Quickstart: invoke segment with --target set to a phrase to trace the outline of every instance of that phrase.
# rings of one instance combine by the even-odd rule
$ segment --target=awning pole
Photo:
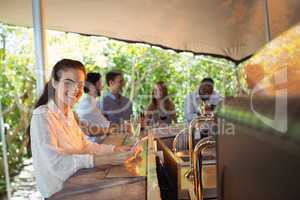
[[[1,100],[0,102],[0,130],[1,134],[2,150],[3,160],[5,176],[6,186],[7,195],[7,199],[10,200],[11,198],[11,190],[10,183],[9,168],[7,156],[7,149],[6,142],[5,131],[2,109]]]
[[[36,66],[36,79],[37,91],[37,95],[40,96],[43,91],[44,86],[46,81],[46,60],[47,62],[46,53],[46,35],[44,27],[44,9],[45,1],[43,0],[34,0],[32,1],[33,7],[33,19],[34,41],[35,48]]]
[[[271,39],[270,25],[269,10],[268,0],[264,0],[264,15],[265,21],[264,19],[265,23],[265,32],[266,42],[268,43]]]

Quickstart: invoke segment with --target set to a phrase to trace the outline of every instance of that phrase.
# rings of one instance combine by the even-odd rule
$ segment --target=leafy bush
[[[33,66],[33,58],[30,46],[25,40],[23,43],[24,37],[28,36],[28,29],[11,27],[10,26],[0,25],[0,32],[2,41],[2,45],[0,57],[0,99],[2,107],[2,113],[5,121],[10,127],[7,133],[8,160],[10,168],[10,174],[13,175],[17,174],[22,166],[22,159],[26,156],[25,139],[25,131],[27,127],[30,113],[30,109],[36,99],[34,93],[35,80],[33,71],[28,68]],[[3,160],[2,149],[0,155],[0,192],[5,190],[4,177]],[[13,46],[12,39],[17,45],[10,49],[7,48]],[[1,141],[1,146],[3,141]]]

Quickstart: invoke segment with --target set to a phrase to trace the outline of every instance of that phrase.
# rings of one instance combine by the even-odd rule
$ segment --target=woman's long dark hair
[[[164,109],[166,109],[168,111],[172,111],[174,108],[174,106],[168,95],[168,92],[167,87],[163,81],[160,81],[156,83],[156,86],[159,86],[161,88],[162,92],[163,103]],[[148,110],[155,110],[159,107],[157,99],[155,97],[155,86],[154,89],[152,91],[152,100],[149,106]]]
[[[79,61],[68,59],[62,59],[55,64],[52,70],[51,76],[50,80],[46,83],[42,94],[39,98],[37,102],[34,107],[35,108],[40,107],[38,106],[46,105],[50,99],[53,99],[55,95],[55,90],[52,84],[52,80],[57,81],[59,81],[61,76],[61,72],[71,69],[78,69],[82,71],[86,74],[86,71],[84,65]],[[30,142],[30,123],[27,129],[27,131],[28,142],[27,143],[27,150],[31,155]]]

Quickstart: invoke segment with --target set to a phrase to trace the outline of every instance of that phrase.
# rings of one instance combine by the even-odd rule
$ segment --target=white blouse
[[[64,181],[72,175],[78,170],[82,168],[93,168],[93,154],[101,155],[105,154],[112,153],[114,149],[114,145],[110,145],[98,144],[90,142],[85,139],[84,134],[79,127],[75,119],[73,112],[70,111],[66,117],[57,107],[53,100],[50,100],[47,105],[40,106],[33,111],[30,127],[31,147],[33,160],[34,172],[36,179],[38,188],[45,199],[62,189]]]

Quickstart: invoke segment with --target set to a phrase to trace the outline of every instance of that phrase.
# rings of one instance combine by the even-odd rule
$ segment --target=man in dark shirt
[[[107,118],[107,119],[113,123],[119,123],[123,121],[124,120],[129,120],[132,113],[132,104],[128,98],[124,96],[121,95],[122,89],[124,85],[124,80],[122,72],[116,71],[111,71],[106,74],[106,82],[109,88],[109,93],[105,96],[103,98],[101,102],[100,103],[100,108],[103,113]]]

